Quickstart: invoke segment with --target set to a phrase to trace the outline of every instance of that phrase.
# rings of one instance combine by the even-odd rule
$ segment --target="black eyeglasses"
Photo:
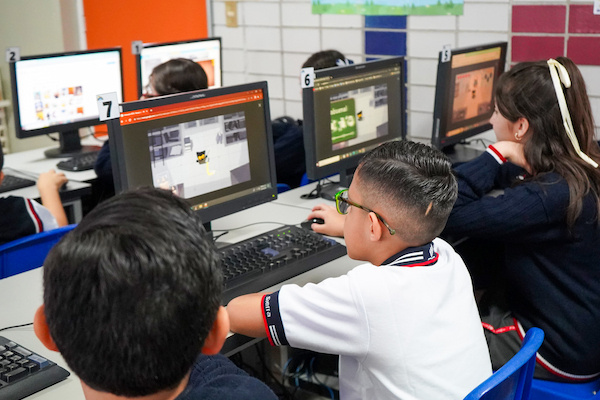
[[[391,228],[389,224],[376,212],[368,208],[353,202],[348,199],[348,189],[345,189],[338,192],[335,197],[337,212],[343,215],[347,214],[350,206],[356,207],[366,211],[374,213],[379,220],[384,224],[389,231],[390,235],[394,235],[396,233],[395,229]]]

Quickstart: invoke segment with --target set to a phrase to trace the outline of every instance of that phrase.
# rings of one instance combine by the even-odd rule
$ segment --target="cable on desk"
[[[2,331],[16,328],[23,327],[31,325],[33,325],[33,322],[29,323],[27,323],[18,325],[10,326],[2,328],[0,328],[0,331]]]
[[[304,199],[310,199],[319,198],[321,194],[323,187],[329,184],[339,185],[340,181],[333,181],[329,178],[325,178],[318,181],[316,188],[312,190],[312,191],[306,194],[302,194],[300,197]]]
[[[261,224],[274,224],[282,226],[289,225],[289,224],[279,222],[267,221],[260,221],[262,222],[258,222],[252,223],[235,228],[227,229],[222,229],[212,230],[212,232],[222,232],[222,233],[212,238],[215,243],[218,239],[227,234],[231,231],[233,231],[245,228],[251,226]]]

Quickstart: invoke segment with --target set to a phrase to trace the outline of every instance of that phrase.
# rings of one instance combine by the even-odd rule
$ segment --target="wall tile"
[[[278,75],[282,73],[282,56],[280,52],[249,51],[247,54],[247,72],[257,74],[271,74]]]
[[[279,76],[266,75],[258,74],[247,74],[246,78],[247,82],[266,81],[268,82],[268,89],[269,97],[273,99],[283,99],[283,79]]]
[[[362,52],[364,48],[364,35],[361,30],[353,29],[322,29],[322,49],[335,49],[345,54],[343,55]]]
[[[600,65],[600,37],[571,37],[568,39],[567,50],[567,56],[573,60],[577,65]]]
[[[437,66],[438,64],[437,59],[416,59],[412,58],[407,60],[408,68],[407,66],[408,80],[412,85],[435,85],[437,73]]]
[[[410,84],[412,85],[408,88],[408,97],[407,108],[411,111],[429,112],[433,114],[435,91],[435,87],[414,85]]]
[[[303,119],[303,113],[302,102],[290,101],[285,101],[285,114],[295,119]]]
[[[508,33],[492,32],[458,32],[458,41],[457,48],[467,47],[477,45],[488,43],[499,42],[508,42]]]
[[[372,28],[405,29],[407,25],[407,16],[365,16],[365,28]]]
[[[451,46],[451,48],[456,48],[455,37],[454,33],[430,32],[412,31],[407,34],[407,46],[408,56],[412,57],[427,58],[432,58],[437,60],[439,52],[442,50],[443,46],[447,44]]]
[[[408,134],[409,138],[416,138],[427,139],[423,141],[430,145],[431,141],[433,122],[433,113],[424,112],[410,111],[408,115]]]
[[[313,53],[320,50],[320,30],[316,29],[302,28],[282,28],[283,48],[285,49]]]
[[[321,21],[322,27],[327,28],[362,28],[364,23],[364,17],[360,15],[344,15],[322,14],[321,17]]]
[[[286,100],[298,101],[302,101],[302,90],[300,84],[300,80],[299,76],[297,77],[288,77],[284,78],[284,94]]]
[[[283,100],[270,98],[269,101],[270,115],[272,120],[274,119],[285,115],[285,103]]]
[[[593,15],[593,7],[592,3],[587,5],[571,5],[569,11],[569,33],[600,33],[600,15]]]
[[[275,28],[249,27],[245,27],[245,41],[246,49],[251,50],[263,50],[280,51],[281,49],[280,29]]]
[[[512,7],[512,32],[543,33],[564,33],[566,20],[566,6],[546,5],[517,5]]]
[[[228,72],[226,70],[223,74],[223,85],[226,86],[238,85],[239,84],[247,83],[246,75],[245,73],[233,72]]]
[[[212,7],[212,21],[214,25],[225,25],[226,23],[225,7],[225,3],[221,2],[213,2]]]
[[[249,26],[281,26],[280,9],[279,4],[275,3],[253,2],[238,2],[238,11],[242,8],[243,12],[242,20],[244,25]]]
[[[223,48],[236,49],[244,49],[244,28],[240,27],[235,28],[231,28],[223,26],[214,26],[214,36],[221,37],[222,39],[222,44]]]
[[[458,17],[458,29],[468,31],[507,31],[509,27],[509,18],[510,8],[508,4],[475,4],[475,3],[464,7],[464,14]]]
[[[425,30],[447,30],[454,31],[457,27],[457,16],[407,16],[407,23],[408,29]]]
[[[244,54],[244,51],[242,50],[222,49],[222,56],[223,60],[222,69],[227,69],[227,71],[238,72],[243,72],[246,70],[246,66]]]
[[[600,96],[600,67],[594,66],[580,65],[579,68],[584,78],[586,85],[587,91],[589,96]],[[600,120],[596,122],[600,123]]]
[[[511,58],[512,62],[532,61],[536,60],[545,59],[562,55],[564,51],[564,40],[562,36],[546,37],[513,36],[512,41],[512,53]]]
[[[320,16],[312,14],[310,3],[282,3],[282,14],[284,17],[284,27],[318,27],[320,24]],[[293,18],[289,17],[293,15]]]
[[[299,77],[301,67],[306,60],[310,57],[311,53],[284,53],[283,57],[284,75],[288,77]]]
[[[365,34],[365,54],[384,55],[406,55],[406,32],[390,32],[368,31]]]

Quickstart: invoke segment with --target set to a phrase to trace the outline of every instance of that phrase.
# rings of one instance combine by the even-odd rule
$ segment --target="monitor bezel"
[[[346,171],[356,168],[363,154],[354,155],[325,166],[317,166],[316,143],[316,125],[314,109],[314,87],[309,87],[302,90],[303,110],[303,131],[305,150],[307,177],[311,180],[319,180],[339,173],[345,176]],[[403,140],[407,138],[406,81],[406,64],[405,57],[400,56],[367,61],[363,63],[315,70],[315,80],[329,75],[334,79],[343,78],[358,73],[363,74],[400,64],[400,86],[399,91],[400,95],[401,129],[400,134],[389,138],[389,140]]]
[[[442,150],[449,148],[471,137],[492,129],[492,125],[488,122],[481,125],[455,135],[447,137],[449,102],[447,101],[449,97],[449,90],[454,89],[454,82],[451,82],[452,66],[452,59],[454,56],[473,52],[491,49],[499,47],[501,51],[500,58],[499,70],[494,79],[494,84],[506,68],[507,42],[495,42],[485,44],[460,48],[451,50],[450,60],[443,62],[444,52],[443,50],[439,52],[435,94],[431,142],[433,147]]]
[[[210,89],[188,92],[123,103],[119,105],[121,113],[151,107],[155,107],[197,100],[201,98],[209,98],[241,92],[259,89],[263,91],[263,99],[265,123],[267,152],[269,159],[269,181],[270,187],[263,190],[194,211],[199,214],[203,223],[207,223],[219,218],[277,199],[277,188],[274,153],[268,93],[268,86],[266,81],[261,81],[246,84]],[[116,194],[134,188],[128,183],[126,171],[127,165],[123,150],[123,134],[119,119],[111,119],[109,123],[109,143]],[[151,181],[147,186],[152,186]]]
[[[142,84],[143,80],[141,63],[142,53],[144,49],[177,45],[192,43],[212,41],[218,41],[219,45],[219,72],[221,79],[221,88],[223,85],[223,55],[222,57],[223,50],[221,37],[210,37],[206,38],[203,38],[187,40],[167,42],[149,43],[143,43],[139,53],[135,55],[136,71],[137,80],[138,98],[140,98],[143,94],[144,89]]]
[[[28,130],[23,129],[21,123],[18,90],[18,85],[16,77],[16,68],[18,62],[40,59],[46,59],[90,54],[117,51],[119,55],[119,66],[121,77],[121,100],[124,96],[123,67],[122,48],[118,47],[107,48],[66,52],[28,56],[21,57],[20,59],[9,63],[11,86],[12,103],[15,130],[15,134],[18,139],[22,139],[37,136],[54,133],[62,134],[82,128],[95,126],[105,124],[99,118],[95,118],[54,125],[46,127]]]

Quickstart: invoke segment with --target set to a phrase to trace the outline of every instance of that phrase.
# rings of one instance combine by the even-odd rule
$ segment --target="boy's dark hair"
[[[444,227],[457,197],[458,187],[449,159],[441,152],[426,145],[409,141],[394,141],[383,144],[372,150],[363,157],[357,170],[360,181],[361,193],[366,207],[385,210],[384,216],[389,224],[397,230],[397,234],[409,244],[414,246],[426,244],[440,234]]]
[[[344,55],[340,52],[336,50],[326,50],[315,53],[308,58],[302,66],[301,68],[312,67],[316,70],[334,67],[338,66],[337,61],[340,60],[345,61],[346,59]]]
[[[180,58],[170,60],[155,67],[152,72],[152,82],[157,95],[165,95],[204,89],[208,88],[208,79],[206,73],[200,64],[190,59]]]
[[[157,189],[139,189],[109,199],[90,212],[73,231],[64,237],[50,252],[44,264],[44,294],[45,312],[50,334],[69,367],[91,388],[117,395],[133,397],[147,395],[176,387],[190,370],[214,321],[221,301],[222,279],[212,242],[206,238],[201,222],[185,202],[169,192]]]

